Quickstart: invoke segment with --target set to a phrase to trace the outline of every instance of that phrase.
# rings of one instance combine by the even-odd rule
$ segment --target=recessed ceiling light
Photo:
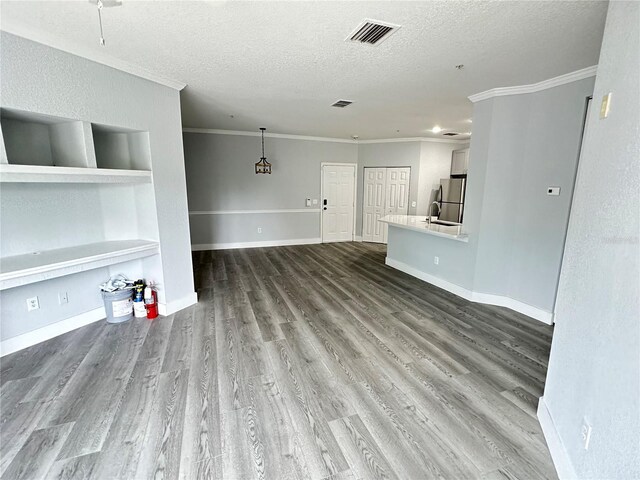
[[[470,124],[474,121],[470,118],[466,120],[467,121],[465,122]]]
[[[471,136],[472,134],[472,132],[465,132],[464,135]]]
[[[436,134],[441,132],[442,130],[442,128],[436,125],[432,128],[432,132]]]

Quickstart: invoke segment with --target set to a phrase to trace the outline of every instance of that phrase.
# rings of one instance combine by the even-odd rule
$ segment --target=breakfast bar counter
[[[432,220],[432,223],[428,223],[425,216],[405,215],[387,215],[378,221],[388,224],[391,227],[395,227],[415,231],[426,234],[442,237],[461,242],[468,242],[468,235],[463,232],[463,225],[435,223],[436,219]]]

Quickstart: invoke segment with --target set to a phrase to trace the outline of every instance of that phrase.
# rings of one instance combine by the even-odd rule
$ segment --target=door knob
[[[324,209],[322,210],[325,210],[326,212],[327,208],[326,206],[322,208]]]

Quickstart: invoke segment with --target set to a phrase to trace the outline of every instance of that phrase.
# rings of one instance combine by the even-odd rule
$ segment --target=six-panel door
[[[328,242],[353,241],[353,224],[355,204],[355,165],[326,165],[322,167],[323,179],[322,232],[322,242]]]
[[[387,225],[378,221],[387,214],[401,214],[406,215],[408,211],[408,201],[410,174],[410,168],[393,168],[382,167],[380,168],[365,168],[363,212],[363,241],[386,243],[387,231]]]

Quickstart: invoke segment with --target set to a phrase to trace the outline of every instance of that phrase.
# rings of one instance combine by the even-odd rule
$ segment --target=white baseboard
[[[385,260],[386,265],[390,266],[438,287],[448,291],[468,300],[472,301],[473,292],[458,285],[426,273],[399,261],[392,259],[387,256]]]
[[[170,315],[176,312],[193,305],[197,304],[197,293],[193,292],[185,297],[168,303],[158,303],[158,314],[165,316]]]
[[[363,241],[363,237],[361,235],[357,235],[354,237],[354,241],[358,242],[362,242]]]
[[[4,356],[53,338],[86,325],[106,318],[105,308],[101,307],[69,318],[5,340],[0,343],[0,356]]]
[[[528,316],[548,325],[553,325],[553,313],[541,309],[509,297],[491,294],[477,292],[473,292],[473,297],[472,301],[476,302],[505,307],[513,310]]]
[[[550,326],[553,322],[553,314],[541,309],[511,298],[509,297],[472,291],[458,285],[424,272],[399,261],[386,257],[385,263],[390,266],[461,297],[467,300],[474,302],[506,307],[535,319]]]
[[[304,239],[297,239],[275,240],[255,242],[241,242],[225,243],[203,244],[192,244],[192,251],[213,250],[238,249],[267,247],[299,245],[316,244],[322,243],[322,238],[306,238]]]
[[[546,404],[544,397],[540,397],[537,412],[537,416],[540,424],[558,476],[561,480],[576,479],[577,476],[566,450],[562,442]]]

